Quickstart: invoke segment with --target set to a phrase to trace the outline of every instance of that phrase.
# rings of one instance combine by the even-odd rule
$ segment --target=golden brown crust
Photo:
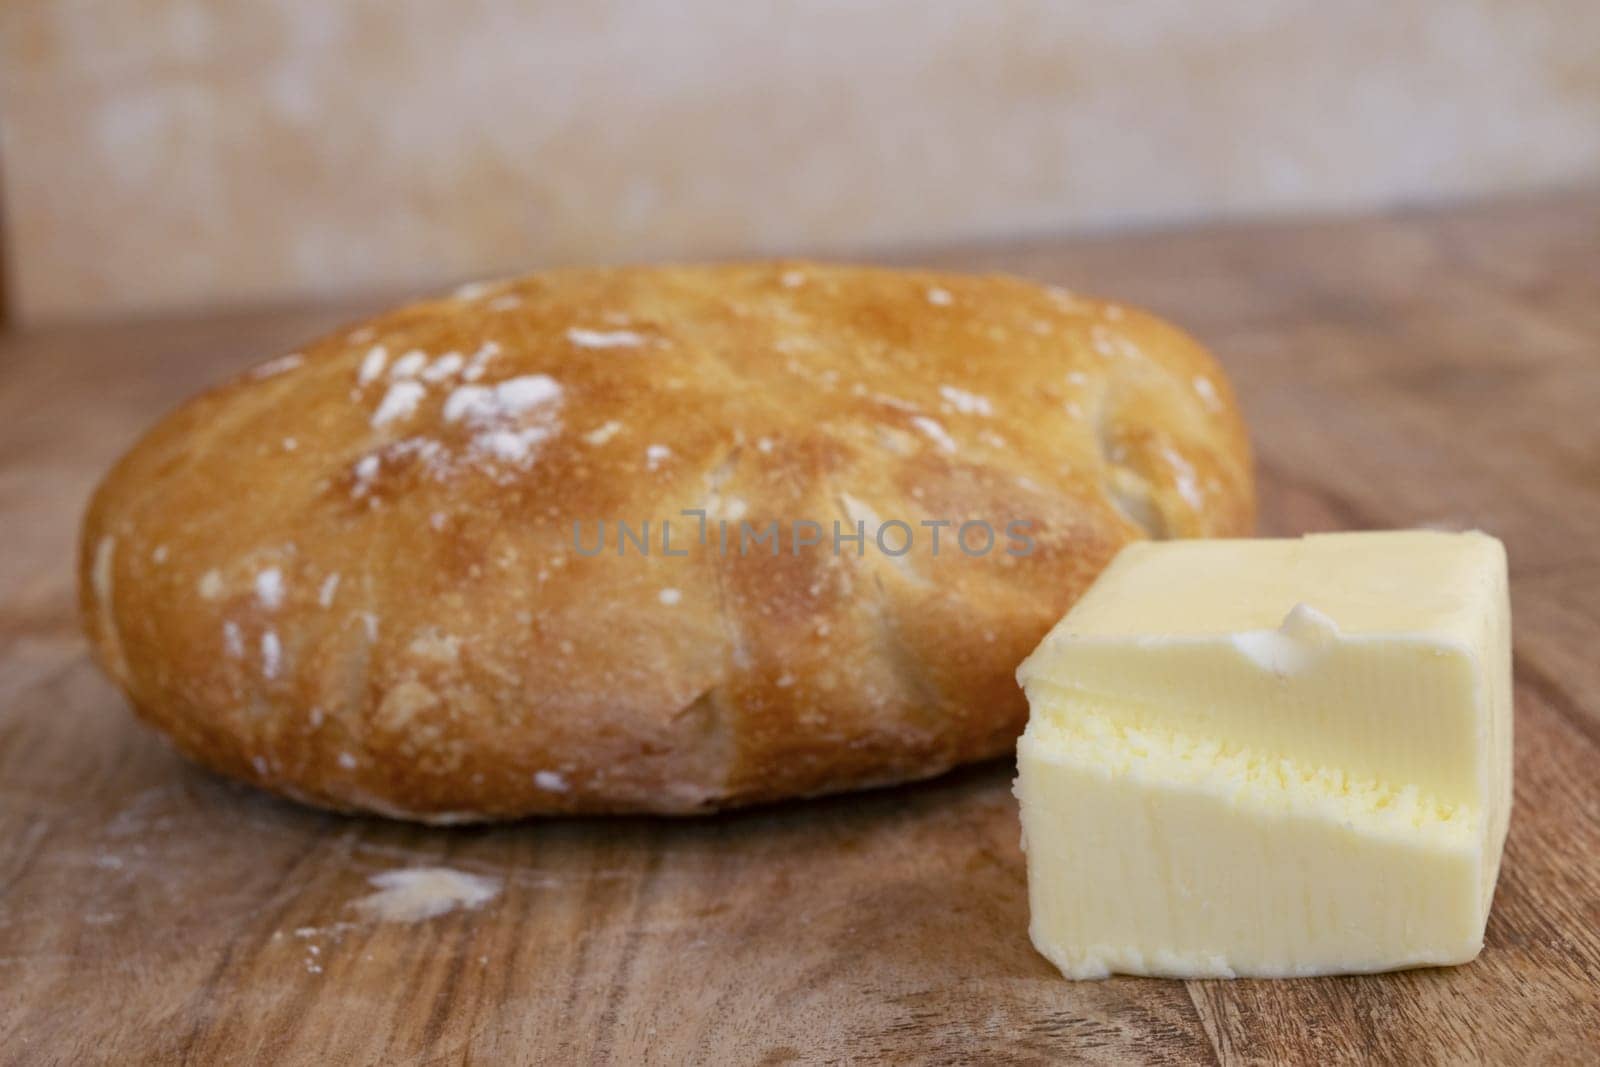
[[[781,263],[710,267],[560,271],[480,287],[402,309],[326,338],[198,397],[157,425],[109,474],[91,502],[80,547],[81,613],[98,658],[143,716],[204,765],[319,805],[437,821],[560,812],[692,812],[924,777],[1010,748],[1026,717],[1013,669],[1124,542],[1139,536],[1241,535],[1252,528],[1253,498],[1247,441],[1226,380],[1194,340],[1147,314],[1013,279]],[[989,521],[1000,538],[983,557],[951,549],[952,525],[934,557],[923,520]],[[693,543],[695,508],[728,520],[735,540],[727,553]],[[913,526],[914,550],[896,559],[877,550],[871,531],[892,519]],[[652,553],[617,555],[615,521],[651,520]],[[783,522],[783,550],[737,552],[739,518],[758,530]],[[869,531],[863,554],[831,552],[832,521]],[[793,551],[791,523],[821,523],[824,545]],[[1004,536],[1010,520],[1031,521],[1032,553]],[[607,521],[606,551],[586,556],[573,541],[593,550],[597,519]],[[673,519],[674,552],[660,553],[660,520]]]

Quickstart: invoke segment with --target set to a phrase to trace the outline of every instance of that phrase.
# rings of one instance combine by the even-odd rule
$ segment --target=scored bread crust
[[[916,779],[1010,750],[1027,717],[1014,669],[1124,543],[1136,538],[1245,535],[1253,525],[1253,490],[1247,439],[1228,383],[1204,349],[1179,330],[1138,310],[1011,278],[781,262],[719,266],[566,270],[467,287],[336,332],[193,399],[156,425],[113,469],[92,497],[80,542],[80,609],[96,657],[143,717],[204,766],[319,806],[442,823],[568,812],[688,813]],[[758,529],[810,519],[824,530],[821,546],[737,552],[738,519]],[[996,529],[994,549],[971,555],[952,544],[959,523],[977,519]],[[913,528],[913,549],[900,557],[880,551],[872,531],[895,519]],[[616,521],[651,522],[652,553],[617,549]],[[865,523],[866,543],[831,545],[834,520],[845,534]],[[1026,521],[1032,552],[1005,535],[1011,520]],[[928,543],[936,520],[950,520],[937,556]],[[660,522],[672,520],[672,556],[660,552]],[[728,551],[718,551],[718,518],[734,533]]]

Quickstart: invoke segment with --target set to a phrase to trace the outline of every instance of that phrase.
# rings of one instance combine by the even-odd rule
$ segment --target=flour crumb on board
[[[323,974],[323,945],[318,943],[318,939],[330,939],[333,944],[341,942],[345,931],[357,928],[356,924],[340,922],[321,927],[309,926],[296,928],[292,933],[306,952],[303,961],[305,969],[310,974]],[[273,941],[282,941],[283,931],[276,931],[273,935]]]
[[[298,927],[293,930],[293,937],[302,940],[307,940],[330,934],[341,934],[346,931],[357,928],[355,923],[338,922],[324,926],[306,926]],[[274,933],[274,940],[281,939],[281,931]]]
[[[500,879],[467,873],[444,867],[425,867],[386,871],[369,877],[369,882],[379,890],[354,902],[354,906],[368,917],[384,921],[417,922],[441,916],[460,908],[475,909],[491,900],[500,892]]]

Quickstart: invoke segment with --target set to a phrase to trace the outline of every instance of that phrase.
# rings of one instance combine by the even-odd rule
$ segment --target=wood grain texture
[[[1002,268],[1143,303],[1193,329],[1228,365],[1256,432],[1266,532],[1425,524],[1482,526],[1506,540],[1512,563],[1517,682],[1516,810],[1485,953],[1469,966],[1371,977],[1270,982],[1062,981],[1027,943],[1024,877],[1008,766],[978,767],[925,785],[698,821],[553,821],[465,831],[435,830],[307,812],[191,770],[138,727],[86,660],[71,608],[71,535],[90,482],[154,415],[194,389],[354,313],[349,308],[45,332],[0,341],[0,603],[0,1059],[13,1063],[286,1061],[290,1063],[1008,1061],[1291,1062],[1592,1062],[1600,1051],[1600,606],[1600,196],[1577,195],[1356,222],[1223,227],[1175,234],[965,248],[920,258],[958,269]],[[427,864],[499,878],[504,888],[484,906],[414,923],[375,921],[354,908],[377,873]]]

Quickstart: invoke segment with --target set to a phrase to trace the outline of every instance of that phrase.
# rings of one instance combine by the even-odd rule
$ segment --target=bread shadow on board
[[[793,944],[813,945],[796,963],[811,982],[853,982],[849,968],[927,978],[931,959],[943,981],[960,985],[990,977],[1059,983],[1028,943],[1026,885],[1010,759],[969,766],[923,782],[694,818],[611,817],[543,818],[478,826],[436,827],[318,811],[189,765],[148,735],[106,794],[111,816],[89,832],[129,857],[116,890],[148,898],[137,912],[148,925],[175,921],[171,900],[151,887],[194,876],[219,889],[183,906],[205,913],[204,928],[257,939],[264,947],[300,928],[361,929],[374,953],[400,952],[413,941],[388,919],[374,920],[361,906],[398,871],[435,868],[494,881],[496,892],[482,903],[426,920],[442,944],[462,944],[535,915],[580,916],[583,931],[632,930],[695,953],[737,957],[793,954]]]
[[[433,826],[370,815],[339,813],[304,805],[253,786],[230,780],[171,755],[187,790],[195,794],[195,802],[232,811],[229,820],[281,832],[335,833],[355,830],[365,837],[417,843],[431,841],[458,847],[470,842],[495,843],[533,836],[547,843],[604,841],[611,847],[694,847],[711,841],[724,848],[749,844],[765,850],[787,839],[792,846],[814,840],[838,847],[840,838],[923,820],[945,821],[977,808],[989,812],[998,805],[1015,832],[1017,815],[1010,787],[1015,775],[1015,759],[1008,757],[960,767],[928,779],[818,797],[793,799],[695,816],[614,815],[610,816],[539,816],[510,821],[444,826]]]

